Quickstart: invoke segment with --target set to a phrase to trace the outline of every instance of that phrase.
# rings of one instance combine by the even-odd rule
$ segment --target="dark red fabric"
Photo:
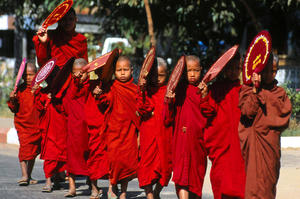
[[[206,152],[204,144],[203,130],[207,121],[202,114],[200,108],[200,95],[197,95],[198,88],[192,85],[178,85],[181,86],[176,94],[175,109],[175,113],[172,113],[172,109],[168,109],[169,112],[166,113],[166,121],[172,122],[170,116],[175,115],[172,152],[173,180],[176,185],[186,187],[190,191],[201,197],[202,195],[202,189],[207,165]]]
[[[87,163],[88,155],[88,140],[87,125],[85,121],[85,113],[84,109],[85,103],[85,97],[81,91],[86,90],[88,86],[87,82],[84,83],[82,88],[78,89],[73,80],[71,80],[70,84],[66,92],[64,103],[64,107],[67,117],[67,159],[66,168],[69,173],[76,175],[88,175]]]
[[[61,101],[55,101],[52,99],[48,106],[44,117],[47,122],[45,122],[44,127],[46,131],[45,132],[45,139],[43,139],[43,142],[41,155],[41,159],[48,160],[53,160],[65,162],[67,159],[67,150],[66,146],[67,140],[67,119]],[[63,100],[65,99],[64,97]]]
[[[40,42],[36,34],[33,38],[33,42],[35,46],[36,53],[38,61],[40,67],[44,66],[49,59],[56,57],[57,59],[56,66],[63,67],[66,62],[72,57],[79,58],[84,58],[88,62],[87,49],[87,44],[86,37],[81,34],[74,32],[71,34],[67,33],[59,28],[48,31],[48,40],[44,45]]]
[[[34,104],[34,96],[31,91],[31,87],[25,84],[23,84],[18,87],[17,92],[17,96],[15,101],[7,101],[8,106],[13,113],[15,113],[14,121],[15,127],[17,131],[20,145],[19,152],[19,161],[30,160],[35,159],[38,154],[40,153],[41,135],[39,131],[39,113],[37,109]]]
[[[164,98],[166,91],[166,85],[158,88],[152,88],[150,92],[146,94],[145,103],[143,101],[143,97],[141,92],[139,93],[138,100],[138,111],[142,119],[142,122],[140,128],[140,146],[139,151],[140,159],[138,167],[138,174],[139,186],[143,187],[147,185],[150,185],[155,182],[159,182],[163,186],[167,186],[171,177],[172,169],[171,154],[172,126],[167,127],[164,125],[163,116],[164,102]]]
[[[132,78],[129,82],[123,83],[115,80],[108,93],[102,95],[102,99],[100,99],[100,104],[104,104],[108,103],[108,108],[105,114],[105,122],[101,129],[105,134],[107,145],[107,152],[109,163],[109,176],[111,184],[114,185],[125,179],[129,180],[136,177],[136,173],[138,164],[138,158],[137,135],[136,129],[139,124],[139,120],[136,114],[136,98],[137,86],[133,82]]]
[[[52,160],[46,160],[44,161],[44,165],[43,169],[44,169],[45,178],[49,178],[53,176],[55,174],[62,172],[66,170],[65,166],[65,162]]]
[[[42,158],[43,151],[45,143],[47,130],[49,122],[50,117],[49,119],[50,114],[46,111],[48,111],[48,107],[51,100],[52,99],[48,98],[49,89],[47,88],[43,89],[39,89],[41,90],[35,92],[35,96],[34,101],[35,101],[35,105],[40,114],[39,117],[39,130],[41,134],[42,138],[41,145],[41,154],[40,158]]]
[[[92,96],[92,92],[95,87],[99,82],[94,80],[89,80],[89,88],[87,91],[87,98],[85,104],[85,110],[86,120],[88,131],[88,143],[89,157],[87,162],[88,168],[89,176],[91,180],[103,179],[107,179],[108,177],[109,168],[107,156],[107,147],[105,139],[104,134],[100,134],[100,129],[103,124],[104,120],[104,115],[105,107],[98,108],[97,104],[93,95]]]
[[[246,178],[244,161],[242,157],[239,141],[238,132],[238,126],[240,118],[240,110],[238,106],[239,100],[240,82],[238,81],[223,80],[213,84],[209,89],[210,93],[203,101],[201,105],[203,113],[208,119],[207,125],[204,131],[204,137],[205,145],[209,158],[212,162],[212,165],[210,173],[210,179],[215,199],[221,199],[223,195],[239,198],[244,198],[245,186],[245,180]]]
[[[275,81],[273,84],[264,86],[255,94],[250,86],[243,85],[240,91],[239,106],[241,110],[241,117],[239,125],[239,134],[242,154],[245,161],[246,171],[246,181],[245,198],[259,198],[274,199],[276,196],[276,185],[279,177],[280,167],[280,158],[281,154],[280,145],[280,135],[288,126],[292,108],[291,103],[284,89],[277,86]]]

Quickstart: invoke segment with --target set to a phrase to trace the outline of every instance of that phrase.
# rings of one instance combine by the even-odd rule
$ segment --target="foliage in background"
[[[292,117],[297,118],[297,120],[300,120],[300,92],[293,88],[289,88],[287,85],[289,84],[286,84],[282,87],[284,87],[286,91],[289,98],[290,99],[293,106]]]

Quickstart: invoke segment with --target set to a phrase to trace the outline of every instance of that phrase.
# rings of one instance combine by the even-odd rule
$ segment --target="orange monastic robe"
[[[38,155],[40,151],[41,135],[38,128],[39,122],[39,113],[34,104],[34,96],[31,92],[31,87],[24,83],[18,87],[16,101],[12,102],[13,101],[8,101],[8,106],[13,113],[15,113],[14,121],[15,127],[17,131],[20,145],[19,152],[19,161],[30,160],[35,159],[37,155]]]
[[[136,177],[136,173],[138,164],[138,157],[137,134],[136,130],[139,124],[139,120],[136,114],[136,96],[137,86],[133,82],[133,78],[131,80],[125,83],[115,80],[108,93],[101,95],[100,104],[107,104],[108,108],[105,114],[105,123],[102,127],[103,133],[105,133],[107,144],[107,152],[109,164],[109,176],[111,184],[114,185],[125,179],[129,180]]]
[[[164,102],[164,98],[166,91],[166,85],[158,88],[153,88],[146,94],[145,103],[143,102],[143,98],[140,93],[138,100],[138,111],[142,118],[142,122],[140,128],[140,160],[138,170],[138,174],[139,186],[142,187],[158,182],[163,186],[167,186],[171,177],[172,169],[171,154],[172,126],[165,127],[163,117],[163,111],[165,106]]]
[[[61,68],[71,57],[80,58],[85,58],[88,62],[87,49],[87,44],[86,37],[81,34],[75,32],[75,30],[72,34],[66,33],[63,29],[62,31],[59,27],[54,30],[48,30],[48,39],[46,43],[42,44],[39,40],[37,34],[33,38],[33,42],[35,46],[36,53],[39,65],[41,67],[50,59],[55,57],[57,60],[56,64]]]

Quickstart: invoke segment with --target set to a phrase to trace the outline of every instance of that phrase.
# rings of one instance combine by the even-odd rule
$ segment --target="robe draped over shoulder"
[[[252,87],[245,85],[242,86],[239,97],[239,106],[241,110],[241,117],[239,125],[239,134],[242,154],[245,161],[246,171],[246,182],[245,199],[254,198],[274,199],[276,196],[276,185],[279,177],[281,149],[280,148],[280,135],[283,130],[288,127],[290,115],[291,115],[292,105],[284,89],[275,85],[277,84],[276,79],[273,84],[265,86],[256,94],[252,92]]]

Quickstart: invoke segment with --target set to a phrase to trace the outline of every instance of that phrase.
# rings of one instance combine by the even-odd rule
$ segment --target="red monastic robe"
[[[103,132],[101,135],[100,133],[104,120],[105,107],[98,107],[95,99],[92,93],[98,81],[90,80],[89,83],[89,88],[87,91],[87,96],[85,104],[85,113],[88,132],[88,146],[89,156],[87,162],[89,176],[91,180],[104,179],[108,179],[109,166],[107,156],[107,147],[105,138]]]
[[[67,33],[63,30],[59,28],[54,29],[56,30],[48,30],[48,39],[46,43],[42,44],[39,40],[36,34],[33,38],[33,42],[35,46],[36,53],[39,65],[41,67],[50,59],[56,57],[57,59],[56,65],[57,65],[61,68],[71,57],[80,58],[85,58],[88,62],[87,49],[87,44],[86,37],[81,34],[75,32],[71,33]]]
[[[7,101],[8,106],[13,113],[15,113],[14,121],[15,127],[17,131],[20,145],[19,152],[19,162],[26,160],[31,160],[35,159],[38,154],[40,153],[41,135],[38,129],[39,121],[39,113],[34,104],[34,96],[31,91],[31,87],[23,83],[18,87],[17,92],[17,97],[15,102]]]
[[[115,80],[108,93],[101,95],[100,104],[107,104],[108,106],[105,116],[105,123],[102,127],[103,133],[105,134],[107,145],[107,152],[109,164],[109,176],[111,184],[114,185],[118,183],[122,180],[129,180],[136,177],[138,162],[137,129],[139,122],[139,120],[136,114],[136,98],[137,86],[133,82],[133,78],[131,80],[125,83]]]
[[[88,87],[87,81],[83,83],[82,87],[80,89],[75,85],[75,81],[72,80],[66,92],[64,103],[63,105],[67,115],[67,162],[66,166],[67,172],[76,175],[88,175],[87,163],[88,155],[88,140],[87,125],[85,121],[85,113],[84,109],[85,103],[85,91]]]
[[[210,92],[208,96],[203,99],[203,103],[201,105],[203,115],[208,118],[208,122],[204,132],[205,147],[207,151],[209,158],[212,162],[212,165],[210,173],[210,179],[215,199],[220,199],[226,196],[240,198],[244,198],[246,174],[245,173],[245,167],[241,152],[238,133],[238,126],[240,119],[240,110],[238,106],[239,101],[240,81],[223,80],[215,83],[209,88]]]
[[[279,177],[281,152],[280,147],[280,135],[283,130],[288,127],[290,115],[291,115],[292,105],[284,89],[276,86],[277,80],[273,84],[265,86],[255,94],[250,86],[243,85],[240,92],[239,105],[241,112],[241,119],[239,125],[239,134],[242,154],[245,161],[246,171],[246,182],[245,199],[259,198],[270,199],[275,199],[276,195],[276,185]]]
[[[202,196],[202,189],[207,165],[206,152],[204,145],[204,137],[203,132],[206,122],[206,120],[202,114],[200,108],[201,95],[197,95],[198,88],[192,85],[187,85],[186,88],[180,88],[178,93],[176,93],[175,110],[173,113],[171,108],[166,114],[166,119],[165,123],[169,123],[172,121],[172,117],[175,114],[172,152],[173,180],[177,186],[185,186],[190,192],[194,193],[200,197]]]
[[[152,88],[150,92],[146,95],[145,102],[143,102],[143,98],[141,92],[138,98],[138,111],[142,119],[142,122],[140,128],[140,146],[139,151],[140,159],[138,167],[138,174],[139,186],[142,187],[158,182],[163,186],[167,186],[171,177],[172,172],[171,151],[172,130],[172,126],[165,127],[163,119],[164,102],[164,98],[166,91],[166,85],[158,88]]]
[[[67,150],[66,146],[67,138],[67,121],[64,109],[61,101],[54,101],[52,98],[51,102],[48,102],[48,98],[46,97],[47,93],[44,93],[44,96],[37,97],[37,103],[40,108],[44,105],[45,113],[42,120],[43,121],[40,128],[43,132],[44,129],[46,131],[42,133],[43,135],[41,155],[40,158],[44,160],[44,169],[45,177],[47,178],[52,176],[56,173],[65,170],[65,163],[67,159]]]

